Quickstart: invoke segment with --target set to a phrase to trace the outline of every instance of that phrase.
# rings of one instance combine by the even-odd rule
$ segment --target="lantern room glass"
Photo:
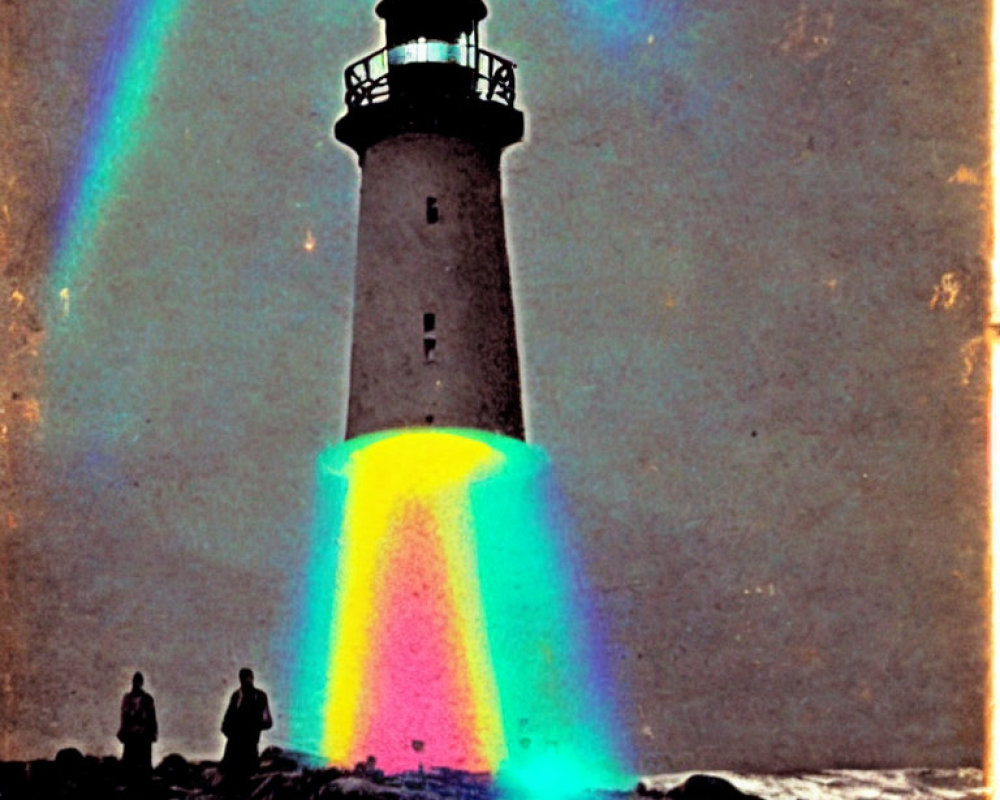
[[[444,41],[422,37],[388,48],[388,62],[391,67],[417,63],[449,63],[467,67],[475,65],[475,48],[474,37],[462,32],[456,41]]]

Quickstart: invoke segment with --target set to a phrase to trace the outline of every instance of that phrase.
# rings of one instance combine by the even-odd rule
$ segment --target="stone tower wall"
[[[384,429],[423,425],[472,427],[523,437],[518,359],[500,187],[499,148],[481,148],[461,139],[432,134],[406,134],[389,137],[368,148],[363,159],[347,437]]]

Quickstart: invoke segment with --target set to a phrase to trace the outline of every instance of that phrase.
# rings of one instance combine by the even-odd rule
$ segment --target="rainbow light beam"
[[[292,644],[299,661],[291,692],[291,745],[348,767],[372,754],[384,771],[401,772],[427,766],[495,773],[508,793],[565,796],[589,789],[629,787],[631,779],[621,767],[622,738],[614,733],[610,686],[591,637],[594,626],[566,542],[567,523],[556,495],[548,461],[540,451],[516,440],[476,430],[400,430],[361,437],[325,451],[317,459],[317,513],[300,627]]]
[[[133,155],[144,139],[151,96],[159,74],[168,33],[173,30],[186,0],[121,0],[109,29],[102,57],[91,79],[88,105],[76,162],[62,189],[56,225],[56,242],[49,282],[49,306],[57,310],[56,319],[65,318],[69,313],[71,288],[84,282],[94,259],[102,220],[110,205],[119,200],[122,184]]]

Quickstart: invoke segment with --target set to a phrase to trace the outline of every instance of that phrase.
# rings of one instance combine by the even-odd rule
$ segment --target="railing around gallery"
[[[349,109],[386,101],[390,95],[389,73],[391,68],[414,63],[449,63],[468,68],[474,64],[470,87],[472,94],[482,99],[513,106],[516,97],[514,72],[516,64],[484,49],[444,42],[418,41],[376,51],[349,65],[345,71],[345,102]]]

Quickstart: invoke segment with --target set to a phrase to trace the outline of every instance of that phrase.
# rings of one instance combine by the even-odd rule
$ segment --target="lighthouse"
[[[334,126],[334,136],[357,153],[362,171],[346,438],[382,430],[418,426],[474,428],[523,439],[524,429],[511,281],[505,238],[500,168],[502,150],[523,137],[523,114],[515,108],[514,63],[480,47],[479,23],[488,15],[483,0],[382,0],[375,9],[385,26],[385,47],[346,67],[346,113]]]

